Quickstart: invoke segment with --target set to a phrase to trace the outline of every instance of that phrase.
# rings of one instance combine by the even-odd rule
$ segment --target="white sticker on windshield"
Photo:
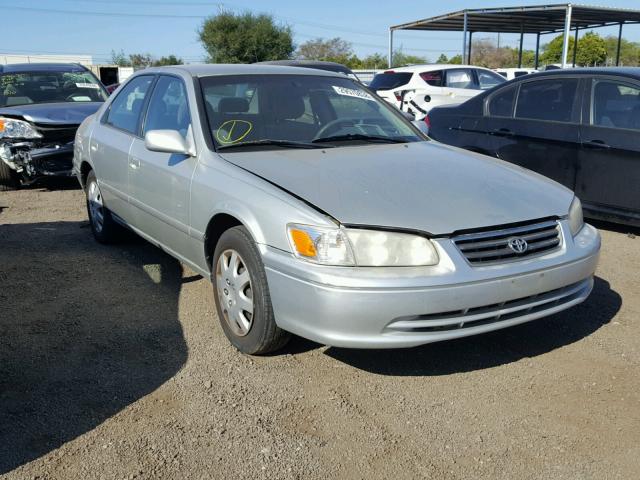
[[[375,101],[375,99],[368,93],[364,91],[355,89],[351,89],[343,87],[337,86],[333,86],[334,91],[340,95],[360,98],[371,101]]]
[[[76,87],[79,88],[100,89],[98,88],[100,87],[96,84],[88,83],[76,83]]]

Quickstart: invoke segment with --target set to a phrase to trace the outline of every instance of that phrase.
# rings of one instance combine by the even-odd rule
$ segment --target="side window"
[[[441,87],[443,79],[443,72],[440,70],[436,71],[432,71],[420,73],[420,77],[429,85],[432,86]]]
[[[469,69],[452,69],[446,71],[446,86],[450,88],[471,89],[477,88],[473,79],[472,71]]]
[[[640,88],[624,83],[613,81],[596,81],[593,89],[591,121],[592,125],[607,127],[630,129],[640,130]]]
[[[110,106],[105,123],[134,134],[137,133],[140,115],[147,92],[153,80],[153,76],[146,75],[137,77],[128,82],[113,101]]]
[[[191,119],[188,105],[186,88],[183,81],[179,78],[167,76],[161,76],[158,81],[153,91],[149,105],[144,127],[144,133],[153,130],[161,130],[163,129],[179,131],[182,136],[186,138],[187,131],[191,123]]]
[[[499,84],[504,83],[504,78],[497,74],[489,71],[481,70],[476,70],[479,85],[481,90],[486,90],[494,87]]]
[[[552,121],[567,122],[572,121],[572,114],[578,90],[578,80],[569,78],[554,78],[522,83],[517,101],[516,112],[516,118]]]
[[[508,117],[512,117],[516,90],[517,90],[516,86],[511,86],[500,90],[491,96],[488,102],[488,112],[490,116]]]

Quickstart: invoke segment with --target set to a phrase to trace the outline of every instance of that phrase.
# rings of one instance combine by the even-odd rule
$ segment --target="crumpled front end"
[[[34,124],[33,126],[37,132],[41,134],[41,138],[31,139],[20,139],[4,138],[0,139],[0,159],[16,172],[24,183],[30,183],[42,177],[55,176],[72,176],[73,146],[77,125],[61,125],[50,126]]]

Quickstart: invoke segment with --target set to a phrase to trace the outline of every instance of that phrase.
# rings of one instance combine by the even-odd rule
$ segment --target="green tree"
[[[428,59],[424,57],[406,54],[400,49],[393,52],[393,66],[396,67],[408,65],[423,64],[428,63]]]
[[[131,63],[129,59],[126,55],[122,49],[118,52],[112,49],[111,54],[111,63],[118,66],[124,67],[131,66]]]
[[[184,64],[183,60],[180,58],[172,54],[167,56],[163,56],[159,59],[153,61],[153,66],[181,65]]]
[[[321,38],[309,40],[299,46],[295,56],[300,59],[324,61],[332,61],[340,63],[345,63],[354,56],[351,43],[338,37],[326,40]]]
[[[451,64],[455,64],[459,65],[462,64],[462,56],[463,55],[460,54],[450,57],[448,63]]]
[[[620,65],[629,66],[638,66],[640,63],[640,44],[638,43],[629,41],[623,38],[621,41],[620,56]],[[607,60],[606,61],[608,65],[615,65],[617,52],[618,40],[617,36],[608,36],[604,38],[607,52]]]
[[[605,62],[607,55],[606,41],[601,36],[594,32],[587,32],[583,37],[579,38],[576,56],[576,64],[583,66],[594,66],[602,64]]]
[[[215,63],[251,63],[261,61],[284,59],[290,58],[294,50],[291,27],[284,25],[277,25],[272,16],[265,14],[255,14],[248,12],[241,14],[236,14],[222,10],[218,15],[211,16],[204,21],[198,32],[199,38],[208,55],[208,62]]]
[[[557,36],[547,44],[543,45],[543,52],[540,57],[541,63],[544,64],[562,63],[563,36],[565,36],[561,34]],[[569,50],[567,56],[568,63],[573,57],[573,51],[575,43],[575,39],[572,35],[569,39]]]
[[[446,54],[441,54],[436,61],[437,64],[445,64],[449,63],[449,60]]]

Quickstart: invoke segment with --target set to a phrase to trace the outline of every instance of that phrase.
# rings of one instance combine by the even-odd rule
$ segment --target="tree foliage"
[[[321,38],[309,40],[299,46],[295,54],[296,58],[308,60],[331,61],[342,63],[347,61],[354,55],[351,43],[338,37],[326,40]]]
[[[208,62],[215,63],[251,63],[261,61],[284,59],[290,58],[294,50],[291,27],[284,25],[277,25],[272,16],[264,14],[255,14],[248,12],[241,14],[235,14],[231,12],[221,11],[220,13],[206,19],[198,32],[199,38],[208,55]]]
[[[172,54],[171,55],[159,57],[161,58],[153,61],[153,66],[160,66],[177,65],[181,65],[184,63],[182,59]]]

